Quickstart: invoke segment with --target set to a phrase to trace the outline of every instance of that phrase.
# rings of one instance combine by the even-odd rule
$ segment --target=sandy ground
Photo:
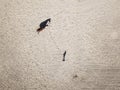
[[[120,28],[120,0],[0,0],[0,90],[120,90]],[[51,21],[50,25],[38,34],[35,29],[39,28],[39,23],[50,17]],[[62,55],[66,49],[67,53],[65,62],[62,61],[63,56]]]

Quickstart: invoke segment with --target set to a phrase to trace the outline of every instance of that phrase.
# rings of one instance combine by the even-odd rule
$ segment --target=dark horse
[[[38,33],[43,30],[47,25],[48,27],[48,22],[51,22],[51,18],[50,18],[46,20],[42,22],[41,22],[39,26],[41,27],[37,29],[37,31]]]

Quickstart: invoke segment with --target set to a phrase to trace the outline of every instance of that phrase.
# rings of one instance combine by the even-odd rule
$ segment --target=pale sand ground
[[[0,0],[0,90],[120,90],[120,28],[120,0]],[[48,27],[38,35],[36,30],[39,26],[39,22],[51,17],[52,21],[49,27]],[[67,50],[66,60],[64,63],[62,60],[62,55],[65,50]]]

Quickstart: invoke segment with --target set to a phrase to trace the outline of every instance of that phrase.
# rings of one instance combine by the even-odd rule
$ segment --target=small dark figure
[[[65,61],[66,51],[63,53],[63,61]]]
[[[51,22],[51,18],[50,18],[46,20],[42,22],[41,22],[39,26],[41,27],[37,29],[38,35],[39,33],[39,32],[43,30],[47,25],[48,27],[48,22]]]
[[[74,75],[73,78],[74,79],[78,77],[78,75]]]

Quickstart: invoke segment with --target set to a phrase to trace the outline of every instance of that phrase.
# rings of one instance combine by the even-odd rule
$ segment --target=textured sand
[[[120,90],[120,28],[120,0],[0,0],[0,90]],[[51,24],[44,30],[38,34],[35,29],[39,28],[39,24],[47,18],[51,18]],[[62,55],[66,49],[67,53],[65,62],[62,61],[63,56]]]

